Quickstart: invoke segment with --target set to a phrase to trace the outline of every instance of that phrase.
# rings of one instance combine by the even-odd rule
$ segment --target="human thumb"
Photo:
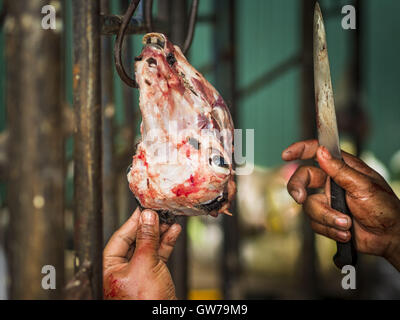
[[[350,167],[342,160],[336,159],[332,157],[328,150],[324,147],[320,146],[317,151],[317,160],[322,170],[326,172],[337,184],[351,194],[356,194],[359,190],[368,188],[370,183],[369,178],[354,169]]]
[[[136,241],[136,246],[134,256],[140,255],[142,259],[148,259],[156,264],[158,261],[158,252],[160,236],[159,235],[159,224],[158,215],[156,212],[149,210],[144,210],[141,214],[139,221],[139,226]]]

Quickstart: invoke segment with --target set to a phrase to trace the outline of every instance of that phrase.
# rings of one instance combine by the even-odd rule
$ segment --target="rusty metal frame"
[[[140,117],[139,114],[138,102],[134,98],[134,91],[129,86],[123,85],[122,88],[122,94],[124,106],[123,110],[124,112],[124,121],[122,129],[125,140],[125,147],[117,159],[116,164],[116,171],[125,173],[126,168],[131,164],[132,153],[135,145],[136,124],[137,125]],[[129,188],[124,185],[122,198],[125,202],[121,206],[123,210],[119,210],[121,221],[126,221],[137,206],[137,202]],[[133,66],[130,59],[131,59],[133,52],[133,44],[132,37],[127,37],[125,40],[125,45],[122,54],[124,64],[133,70]],[[123,0],[122,3],[126,8],[130,2],[129,0]],[[121,178],[116,175],[115,178],[119,184]],[[126,184],[126,176],[123,174],[123,180]]]
[[[215,3],[214,11],[218,18],[214,26],[214,66],[216,81],[216,86],[228,105],[233,119],[234,123],[238,123],[238,118],[236,98],[237,94],[236,63],[236,26],[235,21],[236,9],[236,5],[235,1],[227,0],[220,0]],[[222,216],[222,224],[223,236],[220,269],[220,278],[222,279],[220,285],[221,292],[224,299],[238,299],[242,298],[241,282],[241,269],[239,257],[239,248],[240,238],[238,213],[235,200],[232,204],[231,211],[233,216]]]
[[[81,298],[103,299],[102,282],[102,255],[103,243],[102,238],[103,234],[102,215],[103,208],[102,203],[102,129],[101,91],[100,28],[100,1],[87,1],[75,0],[72,3],[73,11],[74,38],[73,79],[74,103],[76,126],[74,137],[74,191],[75,213],[75,248],[76,252],[75,267],[77,274],[83,273],[87,279],[88,288],[81,289],[89,294]]]
[[[116,198],[117,194],[116,182],[115,178],[116,172],[116,159],[114,139],[115,131],[115,126],[114,119],[115,111],[114,90],[113,75],[112,48],[111,37],[102,36],[101,41],[101,83],[103,132],[103,207],[104,211],[103,216],[103,242],[106,243],[117,228],[119,223],[118,219]],[[100,0],[101,11],[109,14],[110,6],[109,0]]]
[[[189,276],[188,259],[189,255],[188,248],[188,236],[187,227],[188,217],[178,217],[177,221],[182,225],[182,231],[180,236],[177,241],[174,251],[169,259],[168,264],[172,278],[175,284],[176,296],[180,299],[187,299],[189,290]],[[169,37],[173,43],[182,44],[185,39],[185,29],[184,27],[187,23],[187,17],[186,13],[187,5],[187,0],[171,0],[164,3],[164,11],[168,13],[167,17],[170,28]]]

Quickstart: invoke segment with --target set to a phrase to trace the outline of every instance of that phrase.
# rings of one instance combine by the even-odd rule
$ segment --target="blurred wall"
[[[400,25],[398,17],[400,10],[400,1],[392,0],[382,0],[378,1],[370,0],[366,0],[366,10],[364,18],[366,30],[364,37],[364,49],[366,56],[364,68],[364,75],[366,79],[366,84],[364,88],[364,92],[365,104],[368,110],[372,124],[371,127],[372,131],[368,143],[368,147],[377,154],[379,158],[387,164],[395,151],[400,149],[400,83],[399,79],[400,69]]]

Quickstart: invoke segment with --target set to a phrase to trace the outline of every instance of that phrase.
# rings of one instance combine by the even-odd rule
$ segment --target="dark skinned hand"
[[[180,225],[176,224],[170,226],[166,224],[159,225],[158,213],[148,210],[141,211],[137,209],[122,227],[114,233],[105,248],[103,254],[103,273],[104,299],[132,299],[147,300],[151,299],[158,300],[176,299],[175,292],[175,288],[169,271],[166,265],[167,260],[172,252],[178,237],[181,231]]]
[[[356,249],[360,252],[384,257],[400,271],[400,201],[388,184],[379,174],[368,166],[361,160],[343,151],[342,154],[344,161],[333,159],[326,148],[318,145],[318,140],[310,140],[295,143],[282,152],[282,159],[286,161],[312,159],[318,161],[320,168],[309,166],[300,166],[289,180],[287,187],[289,192],[296,202],[303,205],[304,210],[308,215],[311,221],[311,227],[316,232],[339,242],[348,242],[352,235],[355,239]],[[346,191],[346,202],[353,216],[353,221],[347,216],[335,210],[330,207],[330,177]],[[325,194],[319,194],[307,195],[307,188],[322,188],[325,187]],[[349,231],[353,223],[354,230],[353,235]]]

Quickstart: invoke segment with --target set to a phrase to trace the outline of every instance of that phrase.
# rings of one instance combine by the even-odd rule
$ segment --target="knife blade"
[[[320,7],[317,1],[315,5],[313,27],[313,38],[314,79],[316,114],[318,137],[319,144],[326,147],[333,157],[337,159],[342,160],[336,116],[331,78],[327,44],[324,23]],[[333,258],[335,265],[340,269],[346,265],[355,265],[357,260],[357,253],[353,242],[354,236],[354,230],[351,230],[353,239],[346,243],[341,242],[337,242],[337,252]],[[331,200],[331,207],[334,209],[352,217],[345,200],[345,190],[339,186],[330,178]]]

